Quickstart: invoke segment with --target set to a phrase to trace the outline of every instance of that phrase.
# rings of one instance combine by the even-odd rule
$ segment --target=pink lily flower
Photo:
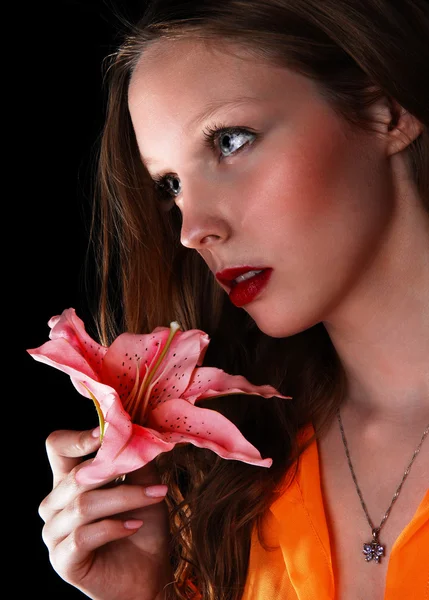
[[[87,334],[84,324],[72,307],[49,319],[50,340],[38,348],[27,350],[34,359],[52,366],[68,374],[74,386],[80,394],[93,400],[99,417],[101,446],[92,462],[78,471],[78,478],[81,483],[92,484],[110,480],[144,466],[159,454],[171,450],[176,444],[188,443],[211,450],[223,458],[238,460],[258,466],[271,467],[272,459],[262,458],[258,450],[246,440],[237,427],[220,413],[195,405],[201,399],[234,394],[246,394],[289,399],[270,385],[254,386],[242,376],[228,374],[217,368],[201,366],[209,341],[208,335],[200,330],[181,331],[178,323],[172,322],[169,327],[158,327],[149,334],[120,334],[109,347],[101,346]]]

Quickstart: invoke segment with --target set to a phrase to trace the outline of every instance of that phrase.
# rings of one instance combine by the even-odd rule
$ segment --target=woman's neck
[[[403,177],[396,184],[396,195],[391,219],[376,254],[371,259],[364,272],[357,277],[349,293],[323,322],[340,358],[347,376],[347,409],[361,419],[369,421],[386,421],[400,425],[406,416],[409,426],[429,421],[429,215],[411,182]]]

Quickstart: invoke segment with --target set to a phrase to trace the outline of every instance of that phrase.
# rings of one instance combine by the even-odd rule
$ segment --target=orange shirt
[[[281,497],[273,503],[264,522],[264,540],[278,549],[267,552],[259,543],[256,528],[252,536],[249,568],[243,600],[335,600],[335,587],[330,548],[330,542],[321,489],[317,440],[301,456],[297,475],[294,481]],[[429,488],[414,516],[398,537],[390,553],[387,574],[384,600],[429,600]],[[307,439],[315,432],[310,424],[300,432],[300,439]]]

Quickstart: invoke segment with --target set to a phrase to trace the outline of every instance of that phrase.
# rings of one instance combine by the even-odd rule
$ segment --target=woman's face
[[[387,229],[392,212],[392,187],[386,154],[379,136],[354,130],[339,116],[322,96],[314,82],[290,70],[250,58],[242,52],[240,57],[228,53],[228,44],[210,46],[200,41],[179,40],[156,42],[141,58],[130,82],[129,107],[141,156],[152,178],[168,175],[164,183],[182,214],[181,242],[198,252],[214,274],[229,268],[245,266],[271,270],[240,286],[246,288],[230,297],[248,312],[263,332],[274,337],[290,336],[329,318],[337,308],[357,288]],[[212,149],[207,142],[208,128],[214,129],[220,126],[230,130],[219,135]],[[228,294],[231,286],[220,284]]]

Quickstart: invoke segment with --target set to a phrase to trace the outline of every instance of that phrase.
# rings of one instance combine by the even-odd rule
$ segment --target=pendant
[[[377,563],[380,563],[381,558],[384,554],[385,547],[380,544],[378,537],[379,530],[373,528],[372,532],[373,540],[370,542],[364,543],[363,548],[363,553],[367,562],[373,560]]]

